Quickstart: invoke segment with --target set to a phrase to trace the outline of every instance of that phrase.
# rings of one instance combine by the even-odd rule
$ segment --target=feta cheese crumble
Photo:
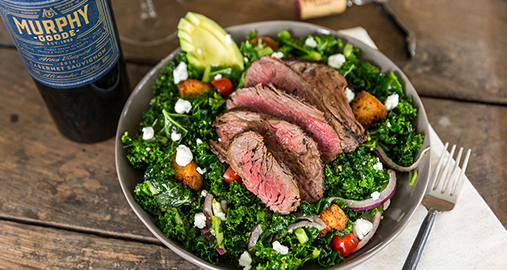
[[[180,63],[173,71],[174,83],[177,84],[181,81],[188,79],[188,72],[186,63],[182,62],[180,62]]]
[[[310,36],[311,37],[308,37],[305,41],[305,46],[312,48],[313,48],[317,47],[317,43],[314,38]]]
[[[355,97],[355,94],[350,88],[346,87],[344,91],[345,97],[348,99],[346,100],[350,103]]]
[[[203,189],[201,192],[201,197],[206,197],[207,191]]]
[[[397,107],[399,103],[399,96],[398,94],[394,94],[389,96],[388,96],[386,100],[385,101],[384,105],[387,111],[389,111]]]
[[[244,251],[241,255],[238,262],[242,266],[244,270],[248,270],[251,269],[251,265],[252,259],[250,255],[247,251]]]
[[[378,171],[383,169],[383,166],[382,162],[378,161],[374,166],[373,164],[373,169],[377,170]]]
[[[222,78],[222,74],[217,74],[216,76],[215,74],[214,80],[218,80]]]
[[[232,44],[233,42],[232,38],[230,34],[226,34],[225,36],[225,40],[228,44]]]
[[[380,196],[380,192],[376,191],[371,194],[371,198],[374,200],[378,200]]]
[[[203,174],[208,170],[205,168],[203,168],[197,167],[196,171],[200,174],[202,175]]]
[[[192,110],[192,105],[189,101],[182,99],[178,99],[178,100],[176,103],[174,108],[176,113],[182,114],[190,112],[191,108]]]
[[[386,125],[388,126],[386,127],[391,127],[391,123],[389,122],[388,121]]]
[[[274,241],[272,244],[273,249],[283,255],[284,255],[288,254],[289,248],[285,246],[280,244],[278,241]]]
[[[181,139],[182,135],[173,130],[171,134],[171,140],[173,141],[177,141]]]
[[[365,236],[367,234],[372,230],[373,226],[373,225],[370,221],[360,218],[353,223],[353,229],[352,231],[355,236],[360,240],[362,240]]]
[[[338,69],[339,69],[346,60],[346,59],[344,55],[339,53],[340,54],[331,55],[328,59],[328,65],[333,68]]]
[[[277,58],[283,58],[284,56],[283,52],[275,52],[270,56]]]
[[[196,141],[197,144],[201,144],[204,142],[199,138],[197,138]]]
[[[142,131],[143,133],[143,140],[149,140],[153,138],[154,136],[154,129],[151,127],[143,127]]]
[[[193,155],[189,147],[188,147],[184,145],[179,145],[176,150],[176,162],[178,165],[183,167],[189,164],[193,159]]]
[[[194,219],[194,224],[196,228],[202,229],[206,227],[206,217],[204,213],[196,213]]]
[[[249,62],[249,59],[246,57],[244,57],[244,62],[247,63]]]

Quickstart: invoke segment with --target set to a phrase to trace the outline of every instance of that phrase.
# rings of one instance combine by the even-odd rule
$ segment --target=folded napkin
[[[457,269],[461,270],[466,269],[507,269],[507,231],[471,183],[466,176],[455,207],[451,212],[445,212],[437,215],[419,263],[417,269],[422,270],[429,269],[434,270],[441,269],[450,270]],[[370,259],[354,269],[401,269],[406,259],[421,225],[427,213],[426,207],[420,205],[404,230],[392,242]],[[442,141],[430,125],[431,158],[432,168],[434,168],[444,148]],[[360,27],[338,31],[342,34],[355,38],[376,49],[376,47],[366,30]],[[474,162],[472,156],[469,162]]]

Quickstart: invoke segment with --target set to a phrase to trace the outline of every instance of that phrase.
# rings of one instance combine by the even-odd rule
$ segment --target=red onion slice
[[[210,231],[209,233],[209,228],[207,225],[205,228],[201,229],[202,234],[208,239],[211,235]]]
[[[418,158],[412,165],[408,166],[407,167],[396,164],[392,159],[388,157],[386,152],[382,149],[382,147],[377,145],[377,146],[374,151],[378,155],[382,162],[392,169],[402,172],[408,172],[418,168],[418,167],[422,161],[425,155],[429,152],[430,148],[429,146],[422,151]]]
[[[293,231],[298,228],[311,226],[316,228],[320,231],[324,229],[326,226],[323,221],[322,224],[321,224],[317,222],[312,222],[305,220],[303,221],[301,221],[291,224],[287,227],[289,230],[289,232]]]
[[[205,199],[203,207],[203,213],[209,218],[211,218],[213,215],[213,210],[212,205],[213,199],[213,195],[209,193],[206,193]]]
[[[222,255],[226,253],[227,251],[223,248],[217,247],[216,249],[220,256],[221,255]]]
[[[313,223],[320,225],[321,228],[318,228],[318,226],[312,225],[309,226],[313,226],[319,229],[320,230],[324,229],[326,226],[326,225],[322,219],[316,215],[312,215],[310,216],[303,213],[297,213],[295,214],[298,220],[307,220]]]
[[[365,210],[377,207],[382,204],[386,201],[394,194],[396,187],[396,183],[397,179],[396,176],[396,172],[392,170],[387,170],[390,177],[389,181],[386,187],[381,191],[378,199],[371,198],[359,201],[357,200],[346,199],[338,197],[332,197],[327,200],[331,202],[339,199],[348,204],[347,208],[354,210]]]
[[[249,238],[247,246],[248,250],[250,250],[256,245],[259,238],[263,231],[261,226],[260,224],[256,224],[252,230],[249,236]]]
[[[359,250],[366,245],[373,236],[375,233],[380,223],[382,217],[382,213],[379,211],[378,210],[375,216],[373,216],[372,221],[373,226],[372,228],[364,237],[359,243],[355,250],[354,249],[353,253]]]

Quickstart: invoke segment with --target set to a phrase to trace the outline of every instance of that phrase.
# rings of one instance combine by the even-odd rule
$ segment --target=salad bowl
[[[122,136],[126,131],[135,135],[139,129],[139,123],[143,121],[143,115],[150,107],[150,101],[153,97],[152,88],[160,74],[161,70],[166,64],[180,50],[177,50],[164,59],[147,74],[134,89],[124,108],[118,125],[115,149],[116,168],[122,190],[129,204],[137,216],[156,238],[178,255],[199,267],[206,269],[237,269],[236,265],[223,262],[216,265],[203,260],[185,249],[177,240],[166,237],[157,226],[154,218],[135,202],[133,194],[136,184],[142,181],[142,172],[134,169],[126,158],[126,153],[121,140]],[[421,202],[427,186],[430,167],[430,154],[424,157],[418,169],[418,178],[414,185],[409,186],[408,173],[398,173],[398,184],[388,209],[384,211],[383,218],[377,231],[371,240],[360,250],[346,257],[346,261],[330,268],[324,268],[316,263],[308,262],[301,267],[301,269],[348,269],[358,265],[371,258],[395,239],[404,229],[412,217]],[[429,125],[423,105],[415,89],[403,72],[390,60],[380,52],[353,38],[345,37],[334,31],[323,27],[307,23],[287,21],[267,21],[230,27],[225,29],[237,43],[245,39],[252,30],[256,30],[259,36],[265,36],[276,37],[277,33],[287,29],[295,37],[302,37],[308,34],[333,34],[343,39],[362,50],[361,59],[371,63],[379,68],[382,73],[394,72],[400,81],[407,96],[412,98],[414,107],[418,109],[418,113],[415,124],[418,133],[423,134],[425,138],[421,150],[429,147]]]

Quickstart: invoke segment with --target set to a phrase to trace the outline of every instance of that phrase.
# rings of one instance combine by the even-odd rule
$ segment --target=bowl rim
[[[117,131],[115,139],[115,163],[117,175],[122,190],[129,205],[136,215],[153,235],[166,246],[179,256],[199,267],[206,269],[231,269],[222,267],[227,265],[216,265],[204,260],[183,248],[179,245],[179,241],[171,239],[165,236],[153,222],[149,217],[150,215],[141,208],[133,199],[132,190],[127,189],[123,180],[122,181],[121,161],[126,159],[121,139],[124,132],[123,128],[125,120],[130,108],[134,102],[136,97],[140,92],[145,91],[147,86],[151,90],[152,86],[148,85],[150,79],[154,76],[158,76],[159,71],[165,66],[167,62],[179,52],[181,48],[177,48],[162,60],[147,73],[134,89],[125,104],[117,127]],[[400,68],[394,64],[391,60],[378,50],[374,49],[355,38],[341,34],[337,31],[318,25],[304,22],[279,20],[273,20],[269,21],[257,22],[226,27],[225,29],[228,33],[248,29],[262,29],[275,26],[290,30],[297,28],[307,28],[311,32],[322,34],[331,34],[341,38],[372,55],[373,59],[366,60],[382,69],[386,66],[390,71],[395,72],[403,86],[405,94],[413,99],[413,103],[417,105],[418,113],[417,117],[418,129],[425,136],[422,149],[430,145],[429,124],[423,104],[419,96],[410,81]],[[423,192],[419,194],[415,204],[402,218],[404,220],[400,226],[380,242],[353,259],[325,269],[349,269],[358,265],[368,260],[393,241],[406,227],[421,203],[428,184],[430,167],[431,167],[430,158],[431,154],[429,152],[425,157],[423,162],[426,168],[426,177],[417,179],[418,183],[424,185]],[[385,63],[382,68],[379,62]]]

